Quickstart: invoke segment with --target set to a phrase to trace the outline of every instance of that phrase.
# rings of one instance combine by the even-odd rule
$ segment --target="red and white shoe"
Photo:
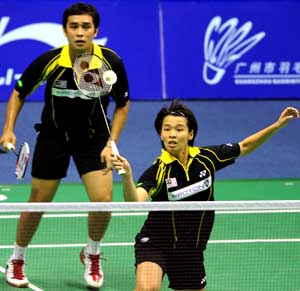
[[[6,282],[13,287],[22,288],[28,287],[29,283],[24,271],[25,261],[22,259],[9,259],[7,263],[5,275],[6,275]]]
[[[83,264],[85,269],[84,274],[84,278],[88,286],[89,287],[96,288],[100,288],[103,284],[104,275],[101,266],[100,258],[100,254],[88,254],[85,249],[84,247],[80,253],[80,259]]]

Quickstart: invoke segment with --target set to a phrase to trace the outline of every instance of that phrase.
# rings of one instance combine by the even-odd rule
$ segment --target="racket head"
[[[15,174],[17,179],[19,180],[24,178],[28,165],[30,157],[30,151],[29,144],[26,142],[24,142],[21,146],[17,155],[16,166]]]
[[[115,73],[111,70],[105,60],[96,55],[92,54],[82,54],[75,59],[73,66],[73,75],[75,83],[79,90],[87,97],[92,99],[101,97],[107,95],[111,92],[113,84],[117,81],[117,77]]]

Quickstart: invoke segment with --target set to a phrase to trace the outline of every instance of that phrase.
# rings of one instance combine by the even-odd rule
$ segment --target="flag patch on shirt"
[[[54,83],[54,87],[64,89],[68,88],[67,87],[67,81],[65,80],[56,80]]]
[[[168,189],[173,187],[177,187],[178,186],[177,181],[177,179],[175,178],[167,178],[169,179],[165,179],[166,185]]]

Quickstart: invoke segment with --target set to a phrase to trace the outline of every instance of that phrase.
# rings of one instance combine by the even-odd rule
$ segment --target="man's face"
[[[170,153],[176,157],[179,157],[183,152],[187,150],[188,146],[188,142],[193,139],[193,131],[189,131],[186,117],[170,115],[167,115],[163,120],[161,132],[160,136],[166,150]]]
[[[70,52],[76,55],[84,53],[92,53],[92,42],[98,32],[98,29],[96,29],[93,22],[93,18],[89,15],[73,15],[68,17],[68,19],[64,33],[68,40],[70,48]]]

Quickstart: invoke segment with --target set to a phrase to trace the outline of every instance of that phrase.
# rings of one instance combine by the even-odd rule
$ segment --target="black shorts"
[[[105,147],[108,137],[94,137],[83,136],[80,138],[71,139],[67,138],[65,134],[41,131],[38,135],[34,151],[32,162],[32,169],[31,173],[33,177],[44,179],[58,179],[66,177],[71,157],[72,157],[80,176],[86,173],[93,171],[104,169],[107,166],[103,163],[101,163],[100,156],[101,151]]]
[[[164,273],[168,276],[169,282],[169,287],[175,290],[188,289],[194,290],[195,289],[203,289],[206,285],[206,275],[204,265],[203,251],[197,248],[181,249],[173,248],[172,246],[168,247],[160,242],[153,242],[149,237],[142,237],[139,233],[136,237],[135,250],[136,265],[146,261],[156,263],[162,268]]]

